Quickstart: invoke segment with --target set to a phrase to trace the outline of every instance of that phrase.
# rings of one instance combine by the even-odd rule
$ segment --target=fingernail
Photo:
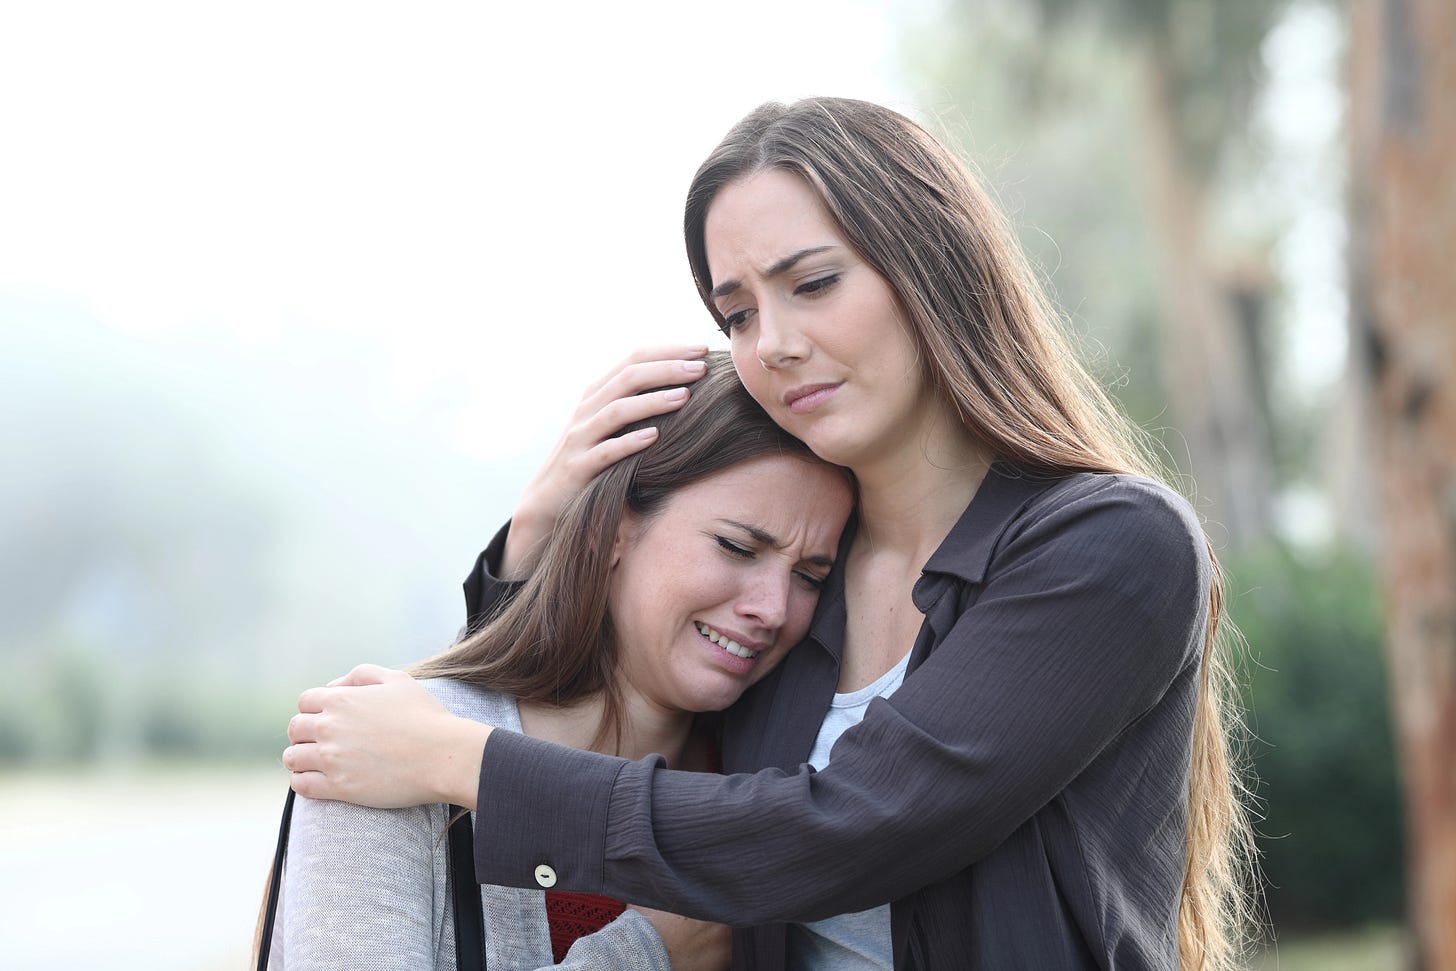
[[[635,431],[634,435],[640,440],[648,440],[655,439],[658,434],[658,429],[655,425]]]
[[[686,399],[688,391],[684,388],[674,388],[664,393],[664,400],[669,403],[678,403]]]
[[[700,375],[705,372],[707,367],[706,362],[702,361],[691,361],[682,363],[684,372],[689,374]]]

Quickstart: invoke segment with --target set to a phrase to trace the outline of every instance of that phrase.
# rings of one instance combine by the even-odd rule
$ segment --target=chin
[[[695,691],[685,692],[685,699],[688,705],[687,710],[695,712],[711,712],[720,711],[729,707],[739,699],[747,687],[747,683],[738,683],[721,689],[709,688],[704,686]]]
[[[797,426],[780,422],[783,427],[802,441],[822,460],[837,465],[848,466],[852,457],[864,449],[864,429],[837,427],[847,424],[826,416],[826,418]]]

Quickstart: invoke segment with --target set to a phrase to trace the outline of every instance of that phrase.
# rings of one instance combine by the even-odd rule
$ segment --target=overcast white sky
[[[427,527],[412,514],[433,502],[439,530],[459,531],[459,508],[475,501],[478,530],[506,515],[529,469],[552,444],[585,385],[634,347],[655,341],[718,340],[692,288],[679,234],[683,194],[695,168],[731,124],[761,101],[827,93],[872,98],[916,115],[921,104],[941,108],[939,92],[909,90],[896,74],[902,25],[932,29],[940,0],[737,0],[733,4],[559,2],[555,4],[165,1],[0,3],[0,338],[41,352],[0,355],[0,385],[18,400],[30,386],[85,403],[110,369],[194,420],[206,448],[270,469],[301,518],[345,491],[374,508],[400,508],[401,529],[414,535]],[[1293,213],[1277,257],[1288,273],[1293,361],[1325,382],[1338,372],[1343,346],[1339,188],[1327,155],[1338,150],[1337,19],[1320,5],[1300,3],[1269,41],[1272,83],[1262,116],[1286,163],[1266,189],[1269,204]],[[124,428],[82,422],[85,433],[125,447],[152,427],[143,407],[100,404],[130,421]],[[73,460],[96,444],[37,426],[50,451],[26,469]],[[449,510],[439,491],[424,499],[418,483],[449,481],[466,491]],[[0,408],[0,431],[24,409]],[[322,578],[328,569],[309,564],[297,573]],[[156,488],[186,491],[173,476]],[[455,563],[461,553],[422,552]]]
[[[536,3],[66,2],[4,4],[0,20],[0,291],[47,294],[145,342],[215,346],[281,368],[298,346],[337,341],[335,361],[383,421],[403,421],[481,459],[514,452],[553,435],[585,383],[628,350],[650,340],[709,339],[712,327],[690,284],[679,231],[683,192],[697,164],[732,122],[761,101],[835,92],[913,108],[894,80],[889,2]],[[483,436],[482,423],[505,400],[519,420]]]
[[[711,326],[691,287],[680,240],[681,199],[693,169],[731,123],[762,100],[831,93],[871,98],[913,113],[926,92],[909,91],[895,78],[896,24],[933,15],[937,0],[851,0],[510,4],[142,0],[126,3],[0,3],[0,293],[43,294],[147,342],[214,345],[266,367],[282,367],[308,345],[311,368],[334,367],[381,420],[407,424],[479,459],[545,446],[583,386],[633,346],[661,339],[712,338]],[[1302,7],[1271,40],[1276,86],[1266,104],[1267,125],[1297,151],[1300,131],[1329,146],[1335,90],[1305,75],[1328,73],[1333,18]],[[1308,338],[1300,319],[1324,327],[1342,309],[1331,285],[1299,287],[1299,279],[1338,277],[1339,245],[1322,245],[1339,213],[1306,206],[1281,259],[1295,280],[1294,339],[1315,351],[1335,343],[1334,359],[1310,363],[1326,378],[1338,367],[1338,343]],[[482,436],[481,425],[505,399],[518,420]],[[1313,178],[1290,165],[1282,199]]]

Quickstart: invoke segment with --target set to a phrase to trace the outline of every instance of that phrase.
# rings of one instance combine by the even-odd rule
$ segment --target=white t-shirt
[[[789,931],[789,966],[814,971],[890,971],[892,964],[890,906],[886,904],[863,911],[839,915],[812,923],[791,925]],[[836,693],[823,721],[809,758],[810,764],[822,771],[829,763],[831,748],[843,732],[861,721],[871,700],[877,697],[889,697],[903,682],[910,654],[908,650],[896,665],[870,685],[850,693]]]

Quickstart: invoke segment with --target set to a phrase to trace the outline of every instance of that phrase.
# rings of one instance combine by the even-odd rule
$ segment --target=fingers
[[[318,746],[311,744],[299,744],[295,743],[285,748],[281,757],[281,761],[284,767],[294,774],[313,771],[320,771],[317,758]]]
[[[284,749],[281,759],[283,766],[290,771],[290,785],[298,794],[313,798],[336,798],[337,794],[330,778],[325,770],[322,746],[315,744],[294,744]]]
[[[365,663],[357,666],[346,675],[329,682],[329,687],[356,686],[375,684],[382,684],[396,677],[409,677],[402,672],[378,665]]]
[[[655,432],[649,438],[636,431],[619,436],[617,432],[626,426],[677,410],[690,398],[690,390],[683,384],[700,379],[706,372],[704,361],[647,361],[626,366],[585,396],[563,441],[565,455],[585,460],[571,472],[578,488],[614,462],[641,449],[655,440]]]
[[[307,771],[309,772],[293,772],[290,777],[290,787],[297,793],[308,798],[317,799],[328,798],[326,786],[326,777],[320,772]]]
[[[702,344],[692,345],[663,345],[638,349],[620,361],[601,378],[588,387],[585,397],[590,396],[624,374],[632,374],[639,380],[653,381],[654,377],[659,378],[653,383],[639,384],[635,390],[626,393],[635,393],[652,388],[681,382],[682,378],[673,375],[688,373],[682,366],[691,362],[702,366],[702,359],[708,354],[708,347]],[[704,373],[700,366],[695,377]]]
[[[688,399],[690,393],[688,387],[677,386],[643,394],[630,394],[599,402],[592,401],[589,414],[580,416],[576,429],[586,441],[581,444],[603,440],[627,425],[655,416],[678,410]]]
[[[313,742],[296,742],[283,750],[281,758],[282,766],[290,771],[290,787],[300,795],[316,799],[341,799],[347,796],[343,789],[344,774],[329,759],[330,747]],[[291,722],[289,739],[293,740],[293,726]]]
[[[527,487],[513,515],[499,567],[503,578],[514,579],[527,575],[568,504],[608,467],[658,441],[657,428],[640,428],[622,434],[621,429],[677,410],[691,397],[687,385],[706,374],[707,345],[668,345],[641,349],[630,354],[600,380],[587,389],[564,434]],[[351,683],[345,679],[334,684]]]
[[[696,380],[706,374],[706,362],[699,360],[665,359],[622,364],[586,390],[582,402],[582,410],[596,411],[608,402],[616,399],[637,396],[652,389],[685,384]]]
[[[578,473],[585,481],[589,481],[601,472],[620,460],[638,452],[650,445],[659,438],[659,430],[655,427],[648,427],[613,438],[608,438],[590,449],[580,457]]]
[[[298,710],[301,714],[318,714],[324,712],[330,704],[335,704],[343,697],[338,689],[387,684],[402,681],[413,680],[404,672],[373,664],[362,664],[351,670],[348,674],[330,681],[327,686],[307,689],[299,695]],[[290,721],[290,730],[292,734],[294,722]]]
[[[331,687],[316,687],[307,689],[300,694],[298,701],[298,712],[305,714],[314,714],[321,713],[332,689]]]
[[[321,730],[323,723],[323,715],[312,713],[307,714],[301,713],[293,716],[288,723],[287,734],[289,741],[295,745],[317,742],[321,740]]]

